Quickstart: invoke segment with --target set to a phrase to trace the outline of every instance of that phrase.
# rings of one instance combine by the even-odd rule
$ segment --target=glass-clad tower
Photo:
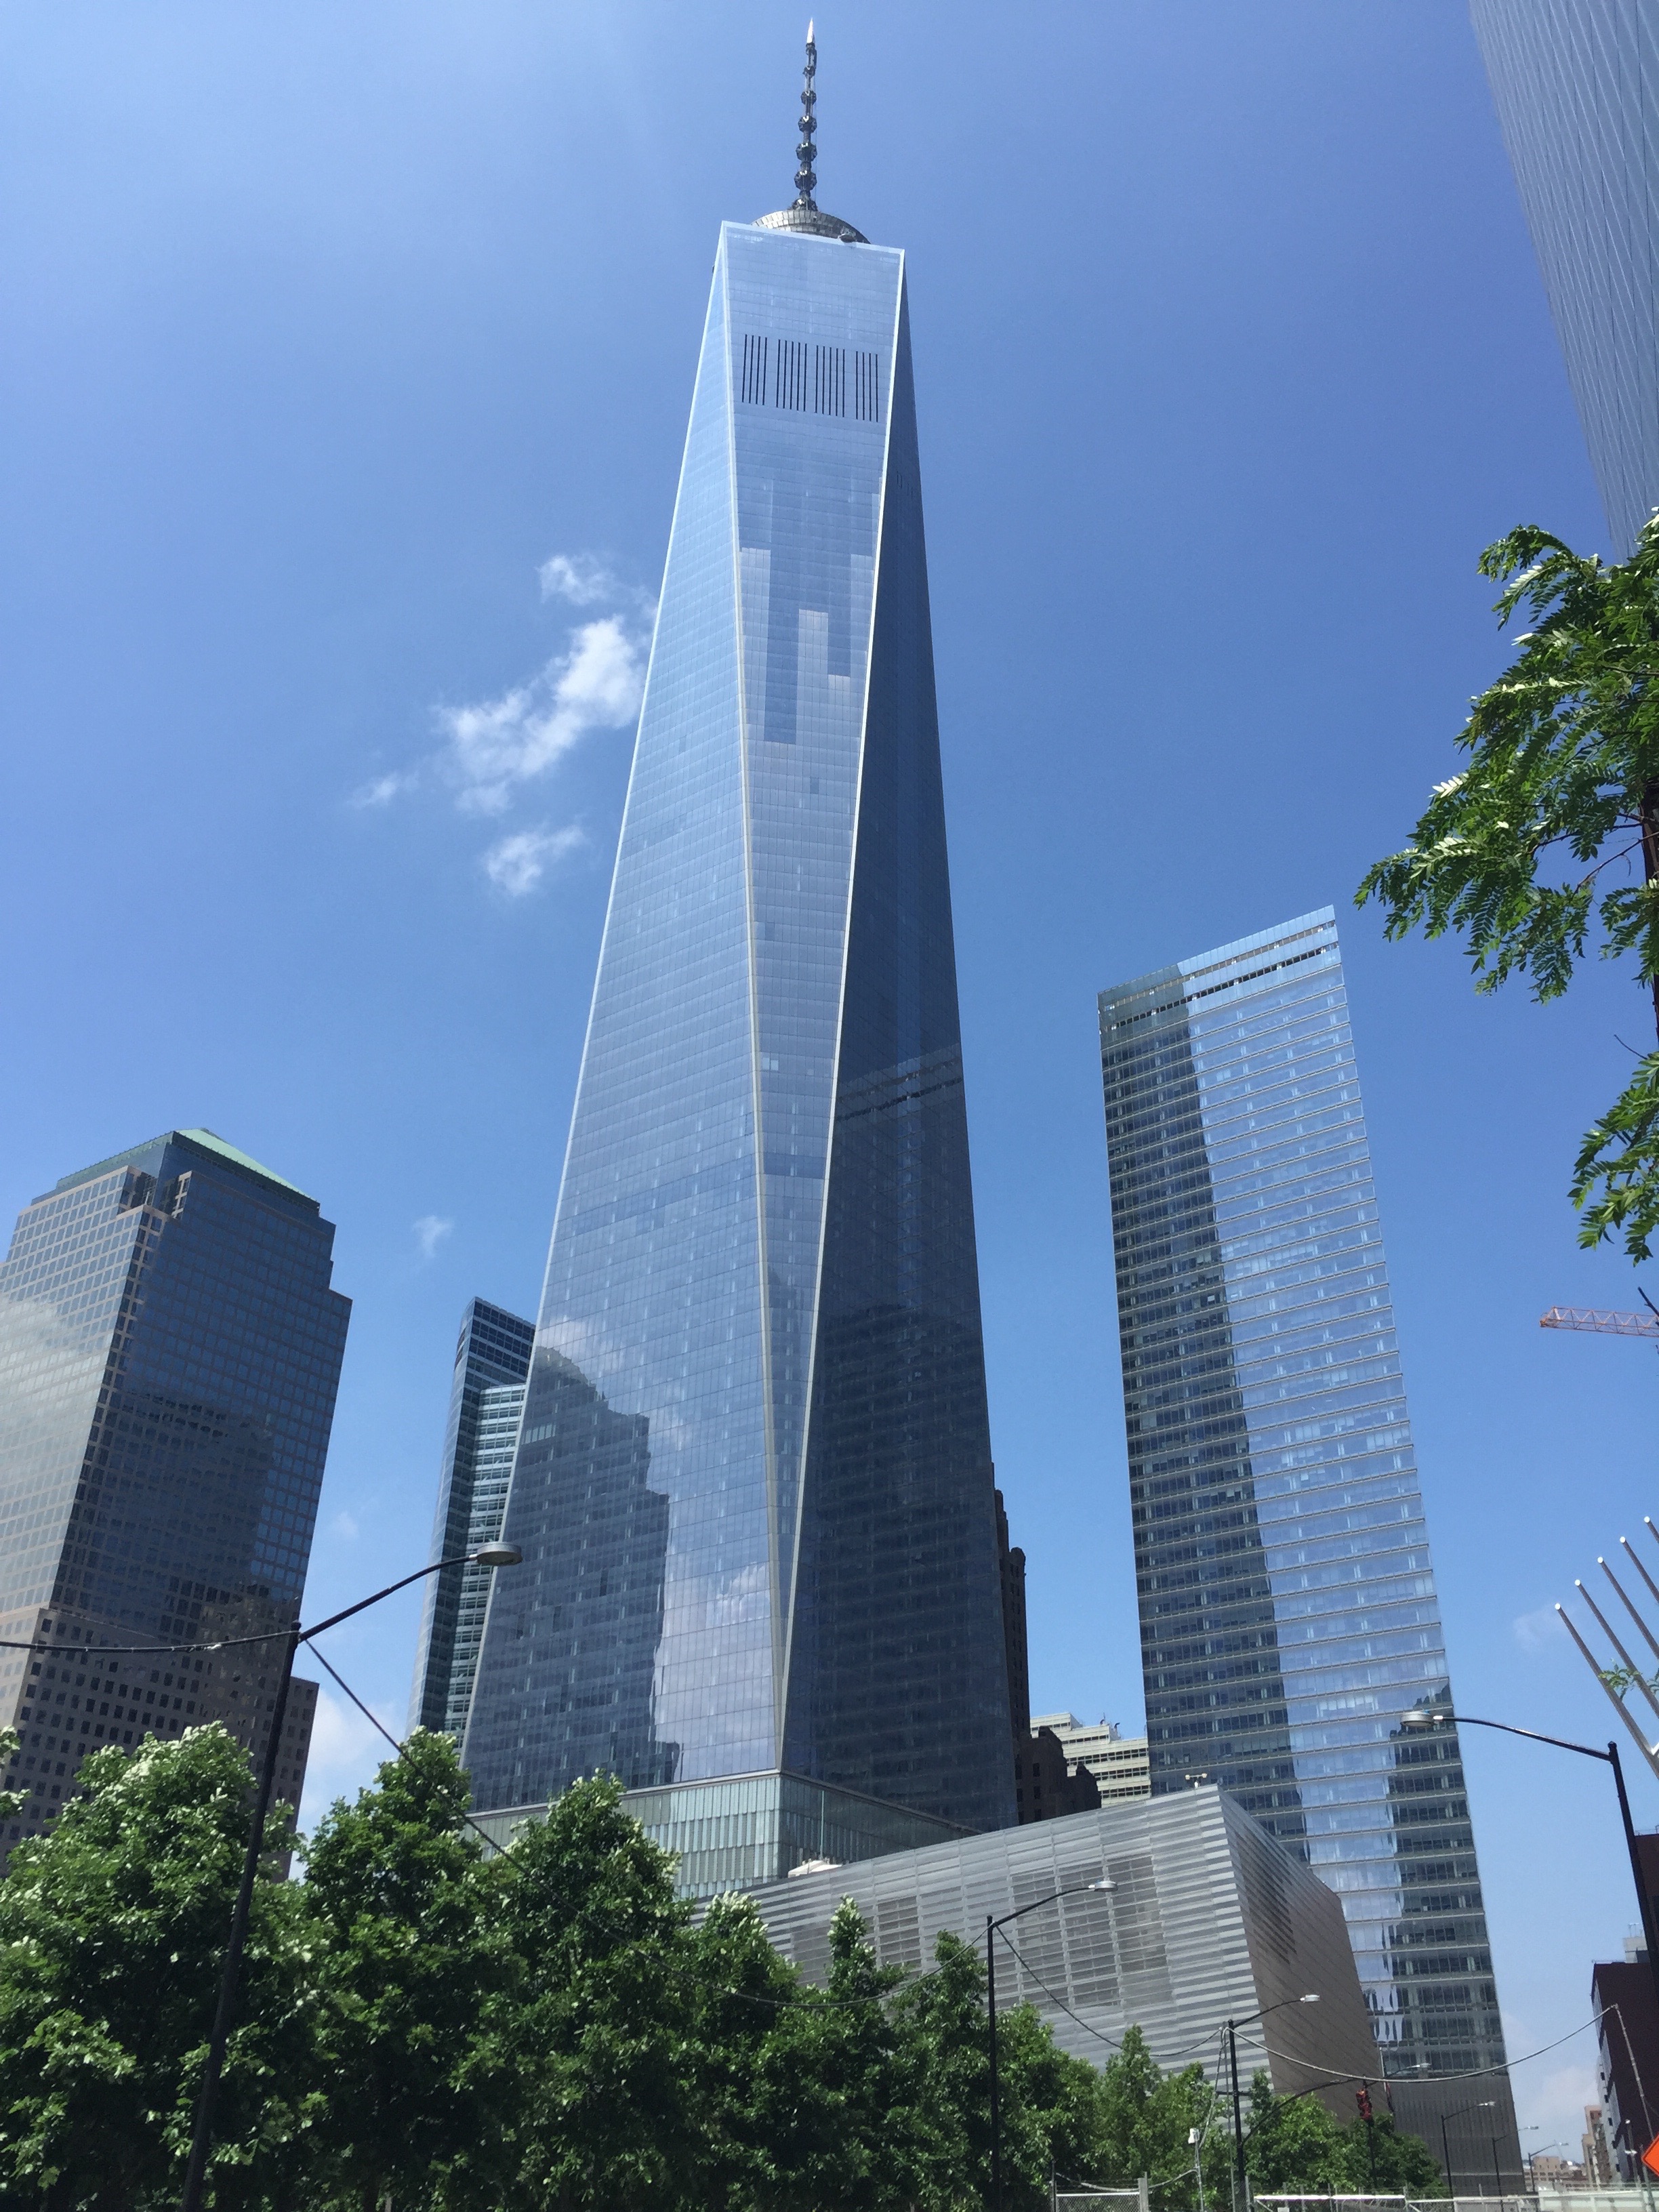
[[[1424,2077],[1503,2067],[1505,2056],[1456,1731],[1407,1732],[1401,1717],[1417,1705],[1451,1706],[1446,1657],[1401,1375],[1334,913],[1327,908],[1101,993],[1099,1009],[1133,1514],[1152,1792],[1178,1790],[1199,1777],[1219,1784],[1306,1859],[1341,1897],[1378,2042],[1403,2124],[1423,2119]],[[1492,2096],[1512,2154],[1514,2124],[1504,2075],[1486,2087],[1458,2081],[1455,2106]]]
[[[331,1284],[333,1230],[313,1199],[207,1130],[175,1131],[68,1176],[21,1212],[0,1276],[0,1638],[47,1647],[33,1661],[0,1653],[0,1725],[16,1724],[23,1741],[6,1780],[31,1792],[22,1819],[0,1835],[0,1853],[51,1820],[87,1751],[220,1719],[258,1754],[264,1748],[280,1646],[269,1643],[147,1658],[107,1646],[206,1644],[285,1630],[295,1616],[306,1574],[350,1307]],[[276,1778],[280,1796],[298,1803],[316,1685],[295,1681]]]
[[[465,1751],[482,1808],[530,1806],[595,1768],[652,1791],[651,1824],[686,1851],[689,1883],[769,1878],[805,1856],[844,1858],[1012,1820],[1009,1720],[903,259],[814,208],[806,189],[782,215],[722,227],[621,838],[503,1532],[526,1564],[495,1580]]]
[[[1617,551],[1624,558],[1659,501],[1659,0],[1471,0],[1471,11]]]
[[[500,1538],[535,1334],[533,1323],[476,1297],[464,1314],[455,1356],[450,1406],[431,1543],[432,1559],[457,1559]],[[411,1698],[411,1723],[459,1736],[465,1728],[493,1571],[467,1562],[449,1566],[428,1580]]]

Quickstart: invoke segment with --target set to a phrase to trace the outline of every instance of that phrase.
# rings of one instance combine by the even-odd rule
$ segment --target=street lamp
[[[1002,2195],[997,2040],[996,2036],[996,1994],[994,1937],[996,1930],[1026,1913],[1069,1895],[1113,1891],[1115,1885],[1108,1876],[1089,1883],[1055,1891],[999,1917],[986,1917],[989,2075],[989,2106],[992,2163],[992,2212],[1002,2212]]]
[[[1440,2122],[1443,2142],[1443,2160],[1449,2192],[1455,2197],[1455,2186],[1452,2177],[1447,2128],[1448,2120],[1479,2110],[1491,2111],[1496,2108],[1496,2100],[1486,2100],[1455,2110],[1450,2114],[1441,2114]]]
[[[295,1620],[288,1634],[260,1774],[240,1890],[235,1904],[222,1971],[218,2002],[195,2116],[191,2148],[181,2203],[181,2212],[200,2212],[217,2095],[234,2010],[252,1900],[263,1849],[264,1826],[270,1803],[295,1657],[299,1645],[413,1583],[446,1568],[471,1564],[494,1569],[520,1564],[523,1553],[514,1547],[497,1542],[431,1564],[307,1629]]]
[[[1231,2078],[1235,2123],[1235,2188],[1237,2212],[1248,2212],[1249,2201],[1244,2136],[1237,2052],[1237,2028],[1264,2019],[1273,2013],[1293,2004],[1313,2004],[1320,2002],[1319,1993],[1310,1991],[1297,1997],[1280,2001],[1251,2015],[1237,2020],[1231,2018],[1224,2023],[1229,2045]]]
[[[1632,1876],[1637,1888],[1639,1915],[1656,1998],[1659,2002],[1659,1942],[1656,1938],[1652,1905],[1644,1875],[1617,1745],[1610,1741],[1605,1751],[1510,1724],[1426,1708],[1414,1708],[1402,1715],[1402,1726],[1412,1730],[1431,1728],[1441,1722],[1486,1727],[1598,1759],[1609,1765],[1614,1780]]]

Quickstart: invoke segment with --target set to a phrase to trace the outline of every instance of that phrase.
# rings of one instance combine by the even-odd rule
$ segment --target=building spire
[[[796,174],[797,195],[793,206],[805,212],[817,212],[817,204],[812,195],[817,180],[814,167],[816,150],[814,143],[816,94],[814,86],[817,62],[814,24],[810,19],[807,29],[799,124],[800,139],[796,149],[799,164]]]

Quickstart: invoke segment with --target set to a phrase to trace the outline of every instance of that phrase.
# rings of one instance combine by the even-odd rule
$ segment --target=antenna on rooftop
[[[799,125],[800,138],[796,149],[799,165],[795,178],[797,194],[793,206],[805,211],[817,212],[817,204],[812,195],[817,179],[814,166],[816,149],[814,142],[816,93],[814,88],[817,57],[813,22],[810,19],[807,29]]]

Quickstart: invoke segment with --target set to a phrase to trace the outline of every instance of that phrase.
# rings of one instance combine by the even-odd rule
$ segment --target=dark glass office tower
[[[1616,548],[1623,558],[1659,501],[1659,0],[1471,0],[1471,11]]]
[[[809,189],[783,214],[722,228],[627,805],[558,1206],[505,1530],[526,1564],[495,1579],[465,1752],[482,1806],[531,1805],[596,1767],[677,1796],[662,1832],[727,1838],[708,1880],[769,1878],[800,1856],[847,1856],[1012,1820],[1009,1721],[903,258],[815,209]]]
[[[1435,2117],[1413,2081],[1504,2065],[1504,2050],[1456,1731],[1409,1735],[1401,1717],[1419,1705],[1451,1705],[1446,1656],[1409,1425],[1334,916],[1328,908],[1102,993],[1100,1018],[1132,1499],[1152,1789],[1164,1794],[1200,1778],[1219,1784],[1308,1860],[1343,1899],[1360,1976],[1402,2124]],[[1505,2075],[1457,2083],[1457,2106],[1496,2098],[1508,2168],[1517,2156]]]
[[[457,1558],[500,1539],[535,1334],[533,1324],[481,1299],[473,1299],[463,1318],[457,1350],[430,1557],[434,1561]],[[411,1701],[411,1723],[459,1735],[465,1728],[493,1571],[459,1564],[428,1580]]]
[[[22,1822],[10,1824],[0,1846],[38,1830],[63,1801],[86,1750],[219,1718],[260,1753],[278,1646],[149,1660],[106,1649],[135,1642],[204,1643],[287,1626],[301,1596],[350,1306],[330,1285],[333,1230],[314,1200],[204,1129],[171,1133],[64,1179],[21,1213],[0,1277],[0,1638],[47,1644],[44,1655],[0,1654],[0,1720],[20,1727],[23,1743],[7,1779],[32,1791]],[[295,1682],[279,1771],[279,1794],[298,1802],[316,1686]]]

